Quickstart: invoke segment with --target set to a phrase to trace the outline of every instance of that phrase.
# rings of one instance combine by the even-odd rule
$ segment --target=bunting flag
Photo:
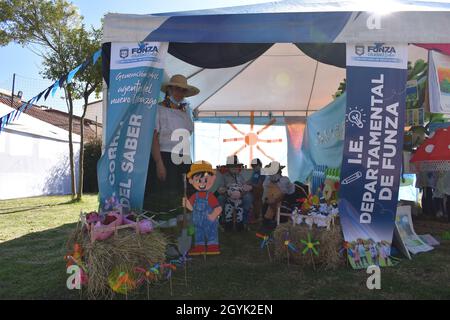
[[[67,84],[71,83],[72,81],[72,80],[76,74],[80,69],[82,65],[77,66],[75,69],[74,69],[68,73],[67,78]]]
[[[27,102],[22,112],[26,112],[29,106],[32,106],[35,101],[36,101],[37,97],[36,95],[35,97],[34,97]]]
[[[93,64],[94,66],[101,55],[102,49],[100,49],[94,53],[93,58]]]
[[[51,86],[47,88],[45,93],[44,96],[44,101],[46,101],[50,92],[51,92],[53,85],[51,85]]]
[[[63,76],[58,80],[58,85],[61,89],[63,87],[64,83],[66,80],[68,75],[67,74]]]
[[[81,64],[66,74],[61,77],[57,80],[50,86],[26,102],[24,102],[16,111],[16,109],[7,114],[0,117],[0,133],[3,128],[11,122],[19,118],[20,114],[27,111],[29,108],[33,107],[33,103],[38,102],[43,96],[45,101],[51,93],[53,98],[58,89],[63,87],[65,83],[68,84],[72,82],[76,74],[80,73],[86,69],[90,64],[95,65],[100,57],[103,49],[98,49],[93,55],[89,57]]]
[[[59,86],[57,84],[59,83],[59,79],[58,81],[54,81],[56,82],[51,86],[53,87],[51,91],[51,94],[53,98],[56,92],[59,88]]]

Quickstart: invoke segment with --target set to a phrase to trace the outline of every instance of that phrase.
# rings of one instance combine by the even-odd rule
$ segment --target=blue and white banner
[[[168,43],[146,42],[138,43],[111,43],[111,56],[110,79],[105,133],[106,141],[105,150],[98,164],[98,175],[100,206],[112,197],[116,198],[124,208],[136,210],[142,209],[148,167],[155,124],[157,106],[163,74],[164,62],[168,47]]]
[[[347,44],[347,100],[344,148],[344,154],[342,163],[339,211],[345,240],[349,243],[348,255],[351,265],[355,268],[365,268],[373,263],[382,266],[392,265],[390,250],[395,224],[395,219],[402,162],[402,151],[405,116],[405,94],[407,74],[407,44],[391,44],[375,43],[373,44]]]

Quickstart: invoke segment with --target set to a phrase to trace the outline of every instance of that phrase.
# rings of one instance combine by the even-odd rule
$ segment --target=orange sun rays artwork
[[[233,129],[235,131],[241,135],[241,137],[231,138],[224,138],[223,141],[224,143],[231,142],[244,142],[238,149],[230,155],[236,155],[247,148],[249,148],[249,159],[248,163],[250,165],[254,155],[254,148],[256,148],[259,152],[272,161],[275,159],[266,153],[263,148],[259,146],[259,143],[280,143],[284,140],[280,139],[263,139],[259,137],[260,134],[272,126],[276,121],[276,119],[272,119],[268,122],[258,131],[254,132],[254,112],[251,112],[250,117],[250,131],[246,133],[238,129],[236,125],[229,120],[226,121]]]

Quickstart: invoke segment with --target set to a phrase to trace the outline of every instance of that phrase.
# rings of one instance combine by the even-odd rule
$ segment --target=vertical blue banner
[[[108,90],[108,102],[106,119],[105,138],[106,143],[103,155],[98,163],[98,176],[100,207],[103,208],[106,200],[114,196],[121,203],[124,208],[138,210],[142,209],[148,167],[155,123],[157,105],[163,76],[164,61],[168,47],[168,43],[112,43],[111,48],[110,84]]]
[[[345,240],[350,243],[348,257],[353,269],[366,268],[370,265],[391,266],[390,251],[394,230],[402,161],[403,136],[405,117],[405,94],[407,74],[407,45],[377,44],[347,45],[347,99],[344,150],[342,163],[339,211]]]

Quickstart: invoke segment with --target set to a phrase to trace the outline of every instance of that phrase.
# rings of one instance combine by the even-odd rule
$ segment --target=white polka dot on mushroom
[[[434,147],[434,145],[432,144],[430,144],[425,147],[425,151],[428,153],[431,153],[433,151]]]

